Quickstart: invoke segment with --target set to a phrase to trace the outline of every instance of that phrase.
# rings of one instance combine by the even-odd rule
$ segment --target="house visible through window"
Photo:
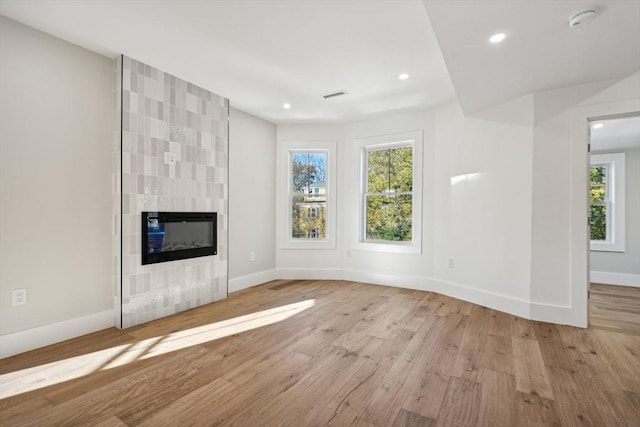
[[[290,206],[291,210],[290,223],[290,238],[295,239],[326,239],[326,220],[327,190],[326,185],[327,179],[326,172],[327,152],[308,152],[290,151]]]

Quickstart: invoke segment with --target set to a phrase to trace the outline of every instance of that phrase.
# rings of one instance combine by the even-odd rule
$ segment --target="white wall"
[[[112,310],[111,231],[111,142],[113,122],[112,109],[113,85],[111,60],[0,16],[0,331],[2,335]],[[11,290],[25,287],[28,291],[28,304],[21,306],[11,307]],[[99,322],[98,329],[109,326]],[[112,315],[108,313],[107,321],[112,322]]]
[[[633,285],[637,282],[640,287],[640,149],[628,149],[624,150],[615,150],[606,152],[625,152],[625,185],[626,191],[625,198],[626,218],[625,225],[626,243],[624,252],[591,251],[590,260],[590,268],[592,274],[613,273],[615,278],[619,275],[630,275],[638,277],[629,277],[630,281],[617,284]],[[605,152],[595,152],[591,154],[600,154]],[[592,276],[592,282],[598,282]]]
[[[436,249],[434,263],[436,278],[479,290],[496,296],[519,300],[527,300],[530,279],[531,213],[531,174],[533,133],[530,124],[532,102],[528,97],[509,104],[510,121],[501,121],[497,111],[492,120],[464,117],[457,104],[438,109],[436,117],[436,150],[435,155],[436,173],[435,180],[437,187],[435,206],[436,214]],[[453,185],[450,178],[466,174],[467,179]],[[448,268],[448,258],[455,258],[455,268]]]
[[[640,77],[640,73],[621,81],[600,82],[527,95],[466,118],[455,103],[424,112],[387,115],[342,126],[278,126],[278,139],[324,140],[330,138],[338,139],[339,199],[338,248],[333,251],[278,251],[277,270],[296,267],[299,277],[322,277],[324,271],[334,277],[432,290],[533,319],[583,326],[587,325],[587,237],[586,232],[587,118],[640,110]],[[424,131],[423,253],[419,255],[377,253],[352,249],[357,237],[358,154],[352,143],[357,138],[384,135],[415,130]],[[451,186],[451,176],[467,175],[470,179]],[[449,268],[449,259],[454,259],[455,267]]]
[[[278,247],[276,238],[276,256],[277,276],[283,278],[341,278],[341,275],[336,276],[336,272],[342,268],[343,258],[342,254],[343,246],[341,223],[342,211],[340,200],[342,191],[340,187],[343,180],[342,174],[343,169],[340,164],[342,153],[342,143],[344,136],[344,130],[342,125],[278,125],[277,130],[277,143],[296,141],[337,141],[337,147],[338,193],[336,249],[286,249]],[[281,188],[276,190],[276,215],[287,215],[286,202],[278,203],[279,199],[286,200]]]
[[[486,118],[465,118],[456,103],[427,111],[386,115],[341,126],[278,126],[278,140],[338,140],[338,204],[338,245],[336,249],[319,251],[305,250],[292,251],[278,250],[278,275],[291,276],[293,268],[298,273],[295,277],[332,277],[436,291],[526,316],[530,277],[531,224],[532,98],[528,97],[508,105],[502,112],[507,119],[500,119],[500,111],[488,114]],[[423,245],[421,254],[404,254],[368,251],[358,248],[360,155],[355,139],[421,130],[424,138],[424,155],[422,235]],[[472,173],[467,181],[452,185],[451,177]],[[449,258],[455,258],[455,268],[449,268]]]
[[[342,152],[341,163],[343,171],[343,179],[339,187],[342,191],[343,209],[342,215],[345,250],[344,268],[355,278],[378,283],[387,283],[395,280],[387,276],[395,276],[399,283],[412,283],[414,287],[424,288],[423,278],[432,276],[433,270],[434,231],[433,224],[434,163],[433,156],[435,148],[433,123],[435,114],[431,111],[423,111],[401,114],[385,115],[372,120],[358,121],[345,126],[345,136]],[[421,130],[423,134],[423,182],[422,253],[412,255],[361,250],[356,247],[360,236],[359,228],[360,196],[360,150],[354,140]]]
[[[236,109],[230,108],[229,142],[230,148],[229,169],[230,176],[229,223],[229,292],[242,288],[247,280],[253,285],[269,279],[276,265],[275,249],[276,245],[275,232],[275,205],[276,125]],[[255,261],[250,261],[250,252],[255,252]]]
[[[587,228],[588,160],[588,119],[640,110],[640,72],[621,81],[600,82],[557,89],[534,94],[534,133],[531,286],[530,297],[532,318],[587,327],[588,242]]]

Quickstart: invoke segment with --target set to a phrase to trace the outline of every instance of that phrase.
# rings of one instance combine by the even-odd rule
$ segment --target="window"
[[[591,156],[590,179],[590,230],[591,250],[602,251],[624,251],[625,244],[624,233],[624,172],[625,160],[624,153],[615,153],[613,154],[595,154]]]
[[[281,142],[279,146],[278,167],[277,224],[280,244],[281,248],[326,248],[335,247],[335,169],[331,164],[335,156],[335,142]]]
[[[361,152],[361,227],[360,246],[367,249],[417,253],[421,252],[421,229],[422,135],[418,131],[406,134],[364,139],[359,141]]]
[[[600,165],[592,165],[590,169],[590,179],[591,183],[590,190],[590,239],[593,241],[608,241],[607,233],[611,229],[606,226],[610,219],[609,214],[611,211],[611,191],[608,187],[610,180],[610,165],[602,164]]]
[[[322,239],[326,238],[326,197],[315,197],[315,190],[326,187],[326,173],[327,153],[318,151],[308,152],[290,151],[290,174],[291,178],[290,197],[291,216],[290,221],[290,238],[295,239],[303,239],[307,238]]]
[[[365,214],[365,229],[364,240],[407,241],[412,241],[412,227],[413,149],[412,145],[401,145],[396,147],[380,148],[374,147],[365,149],[365,160],[366,164],[364,204]]]

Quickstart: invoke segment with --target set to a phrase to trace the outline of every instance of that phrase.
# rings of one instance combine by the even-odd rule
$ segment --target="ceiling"
[[[623,78],[640,69],[640,0],[602,0],[598,3],[579,0],[435,0],[127,0],[0,0],[0,14],[109,57],[122,53],[229,98],[232,106],[276,123],[347,122],[385,113],[429,108],[457,98],[468,114],[530,92],[586,82]],[[568,28],[568,16],[585,8],[596,8],[601,15],[590,25],[575,31]],[[490,45],[486,39],[498,29],[507,33],[507,39],[499,46]],[[345,89],[349,95],[325,100],[322,95]],[[410,79],[398,80],[399,73],[409,73]],[[285,102],[292,106],[287,110],[282,107]]]
[[[599,120],[592,122],[591,135],[591,151],[604,151],[630,149],[640,149],[640,116],[629,117]],[[602,127],[593,127],[598,124],[602,124]]]
[[[463,110],[469,114],[528,93],[584,83],[624,78],[640,70],[640,0],[470,0],[433,1],[425,0],[425,5]],[[569,18],[579,11],[594,9],[598,15],[594,21],[580,28],[569,28]],[[506,40],[494,46],[487,42],[489,37],[498,32],[506,33]]]
[[[308,121],[349,121],[383,112],[430,107],[454,99],[454,91],[421,0],[217,0],[213,1],[193,0],[104,0],[82,1],[58,0],[0,0],[0,14],[109,57],[122,53],[229,98],[232,106],[277,123]],[[349,95],[326,100],[321,96],[345,89]],[[400,73],[410,73],[410,78],[402,81],[397,78]],[[284,110],[283,103],[289,103],[292,109]]]

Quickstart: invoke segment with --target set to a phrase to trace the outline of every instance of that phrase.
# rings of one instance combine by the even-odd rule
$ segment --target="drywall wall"
[[[354,279],[378,283],[386,283],[390,276],[396,276],[396,281],[413,283],[413,287],[424,288],[424,281],[415,277],[424,278],[432,276],[433,272],[434,240],[433,215],[434,187],[434,115],[432,111],[421,111],[402,114],[387,114],[372,120],[365,120],[347,124],[344,129],[345,136],[340,161],[343,179],[339,186],[342,192],[343,215],[342,216],[344,238],[344,267],[348,272],[348,276]],[[406,254],[368,250],[365,245],[359,244],[360,236],[360,212],[361,152],[356,140],[403,133],[417,131],[422,134],[423,155],[422,237],[422,250],[420,254]]]
[[[111,149],[113,80],[111,60],[0,16],[0,334],[7,334],[112,310],[111,229]],[[11,307],[11,290],[25,287],[28,292],[28,304],[21,306]],[[99,321],[96,328],[101,329],[110,325]],[[85,318],[83,324],[92,323]],[[108,323],[113,316],[107,315]]]
[[[340,165],[344,129],[342,125],[277,125],[277,138],[278,144],[285,142],[330,141],[337,141],[337,157],[329,167],[337,167],[337,180],[338,184],[337,195],[337,202],[336,247],[329,249],[291,249],[281,248],[278,243],[278,236],[276,236],[276,266],[278,271],[277,276],[284,278],[342,278],[340,272],[343,260],[342,223],[340,219],[342,215],[341,200],[342,189],[340,186],[343,181],[342,175],[343,169]],[[276,189],[276,201],[277,233],[286,233],[285,219],[287,214],[286,188],[282,186]]]
[[[495,295],[496,300],[504,297],[506,305],[527,299],[530,279],[532,143],[533,134],[530,123],[532,114],[532,98],[526,97],[505,105],[504,111],[495,111],[491,120],[463,116],[459,106],[455,104],[438,108],[435,119],[435,183],[436,187],[435,212],[435,243],[434,276],[441,280]],[[509,113],[510,121],[500,121],[500,116]],[[449,259],[455,260],[455,268],[449,268]],[[517,312],[515,306],[508,311]],[[462,176],[466,179],[454,179]]]
[[[592,118],[631,112],[640,110],[640,72],[626,79],[580,85],[542,92],[534,94],[534,131],[531,283],[530,298],[532,318],[587,327],[587,293],[588,275],[587,271],[588,241],[587,229],[588,159],[588,119]]]
[[[229,120],[229,169],[230,173],[229,186],[230,197],[229,202],[229,269],[230,291],[234,290],[232,285],[236,279],[271,271],[275,268],[275,210],[276,125],[238,110],[231,108]],[[250,253],[255,253],[255,261],[250,259]]]
[[[278,140],[324,140],[332,138],[339,140],[338,149],[338,244],[335,250],[316,250],[278,251],[278,277],[290,277],[293,269],[299,273],[296,277],[333,277],[436,291],[525,316],[529,315],[526,301],[529,292],[531,231],[532,97],[526,97],[482,118],[465,118],[456,103],[426,111],[382,115],[375,119],[351,123],[341,126],[278,126]],[[423,135],[423,159],[422,254],[403,254],[368,250],[359,245],[360,153],[355,139],[394,134],[419,130]],[[460,176],[469,177],[463,180],[451,179]],[[451,258],[455,267],[448,267]]]
[[[591,272],[633,275],[640,277],[640,149],[619,150],[598,152],[592,152],[592,154],[599,154],[611,152],[625,152],[625,186],[626,190],[625,201],[625,238],[625,252],[590,251],[590,268]]]

